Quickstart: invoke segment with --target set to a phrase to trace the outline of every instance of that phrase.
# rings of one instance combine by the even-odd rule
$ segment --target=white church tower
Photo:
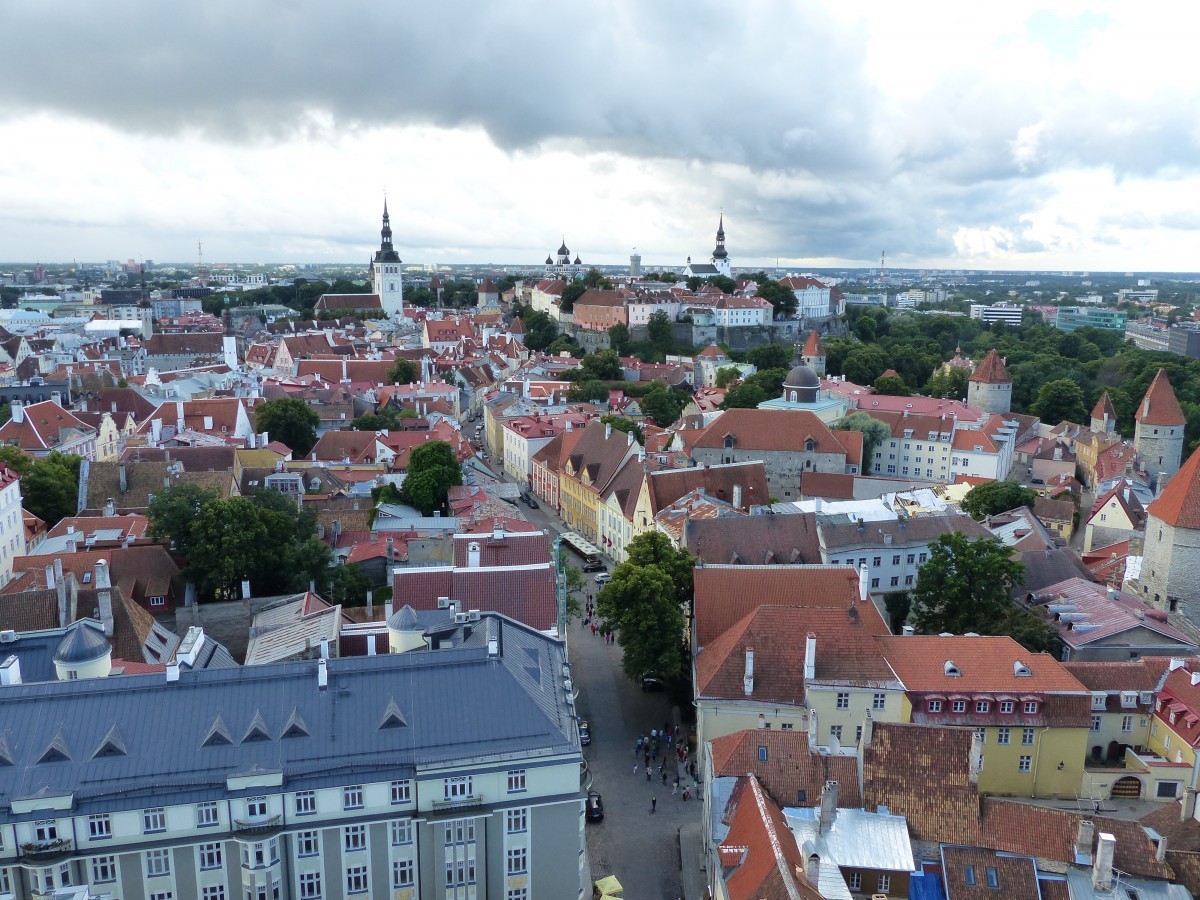
[[[716,236],[716,245],[712,255],[712,264],[717,270],[718,274],[727,277],[731,277],[731,267],[728,253],[725,248],[725,235],[723,227],[723,212],[720,218],[718,230]]]
[[[400,266],[402,262],[392,245],[392,232],[385,198],[382,220],[380,249],[376,252],[372,261],[372,290],[379,297],[384,313],[390,317],[401,313],[403,309],[403,287]]]

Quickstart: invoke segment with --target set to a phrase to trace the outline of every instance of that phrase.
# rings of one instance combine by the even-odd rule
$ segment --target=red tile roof
[[[1135,421],[1143,425],[1160,426],[1182,426],[1186,424],[1186,419],[1179,405],[1164,369],[1160,368],[1135,413]]]
[[[1011,900],[1041,900],[1038,883],[1036,862],[1032,857],[1000,855],[995,851],[971,847],[948,847],[942,849],[944,883],[947,889],[946,900],[990,900],[998,895]],[[971,866],[972,876],[969,882],[966,877],[966,868]],[[990,876],[995,878],[995,885],[988,884]]]
[[[815,330],[810,332],[807,338],[802,351],[802,356],[806,357],[827,356],[820,338]]]
[[[1007,373],[1004,361],[995,350],[991,349],[969,378],[970,382],[993,384],[1011,383],[1011,379]]]
[[[539,531],[526,531],[511,533],[502,530],[499,541],[495,539],[494,534],[454,535],[455,566],[466,567],[469,562],[469,547],[473,544],[479,545],[479,566],[499,566],[540,564],[550,562],[550,543],[547,535]]]
[[[711,740],[712,777],[740,777],[750,773],[758,778],[764,791],[773,802],[782,807],[811,804],[818,797],[826,781],[835,779],[839,784],[839,806],[856,807],[861,804],[856,760],[852,757],[821,754],[809,748],[807,730],[747,729]],[[766,749],[766,761],[762,760],[761,747]],[[802,790],[806,796],[803,800],[799,795]]]
[[[1175,475],[1169,480],[1162,494],[1147,506],[1147,513],[1174,527],[1189,529],[1200,529],[1200,449],[1196,450],[1188,459]]]
[[[819,900],[820,894],[804,877],[805,859],[780,809],[766,797],[757,779],[749,774],[735,789],[728,806],[729,831],[719,849],[723,863],[733,868],[725,881],[730,900]]]
[[[1107,416],[1109,422],[1116,423],[1116,414],[1107,391],[1101,395],[1091,413],[1090,418],[1094,420],[1103,420]]]
[[[557,622],[554,569],[548,564],[529,566],[470,568],[432,567],[398,568],[393,575],[393,595],[397,606],[407,603],[415,609],[437,609],[439,597],[448,597],[459,604],[461,611],[473,609],[499,612],[539,630],[548,630]]]
[[[880,639],[881,651],[907,689],[914,691],[1009,691],[1022,693],[1085,692],[1084,687],[1051,656],[1045,653],[1032,653],[1007,636],[928,636],[894,636]],[[1030,676],[1017,675],[1014,668],[1016,662],[1022,662],[1031,672]],[[952,662],[960,674],[947,674],[947,662]]]
[[[726,632],[756,608],[765,605],[847,609],[859,603],[859,575],[853,568],[844,566],[751,566],[705,565],[694,570],[694,610],[697,646],[704,647]]]
[[[814,414],[806,410],[773,410],[736,408],[726,411],[699,434],[693,443],[693,447],[715,449],[724,448],[726,435],[733,435],[735,448],[794,452],[803,448],[807,439],[814,440],[814,453],[849,454],[854,446],[853,439],[857,435],[858,456],[861,460],[861,432],[833,432]]]

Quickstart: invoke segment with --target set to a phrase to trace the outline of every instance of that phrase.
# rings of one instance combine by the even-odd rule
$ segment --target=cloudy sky
[[[377,241],[382,195],[387,190],[397,248],[409,263],[538,263],[563,240],[588,263],[620,263],[636,246],[649,266],[708,256],[722,209],[734,265],[876,265],[881,249],[896,266],[1150,271],[1200,269],[1200,83],[1193,48],[1200,10],[1190,3],[860,2],[605,0],[406,3],[357,0],[204,0],[198,3],[61,0],[5,4],[5,50],[0,56],[0,260],[196,259],[199,240],[207,262],[364,261]]]

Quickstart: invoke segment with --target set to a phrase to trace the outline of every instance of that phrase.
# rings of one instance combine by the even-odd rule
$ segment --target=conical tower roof
[[[1179,405],[1164,369],[1160,368],[1157,373],[1135,414],[1135,420],[1142,425],[1163,426],[1182,426],[1186,424],[1186,419]]]
[[[1098,400],[1091,414],[1092,420],[1103,421],[1106,415],[1109,421],[1115,422],[1116,415],[1107,391],[1105,391]]]
[[[991,349],[969,378],[971,382],[990,384],[1000,384],[1011,383],[1011,379],[1008,375],[1004,362],[995,349]]]
[[[1195,530],[1200,529],[1200,450],[1198,448],[1168,482],[1162,494],[1147,506],[1147,513],[1172,526]]]

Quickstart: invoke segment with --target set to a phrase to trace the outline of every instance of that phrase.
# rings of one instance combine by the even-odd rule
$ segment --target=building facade
[[[62,885],[86,885],[120,900],[286,900],[290,898],[485,898],[582,897],[586,882],[578,736],[562,645],[502,617],[488,616],[429,641],[455,648],[237,668],[42,684],[6,684],[0,691],[0,707],[11,728],[0,747],[7,764],[0,768],[0,888],[20,897],[45,896]],[[514,732],[513,715],[524,721]]]

